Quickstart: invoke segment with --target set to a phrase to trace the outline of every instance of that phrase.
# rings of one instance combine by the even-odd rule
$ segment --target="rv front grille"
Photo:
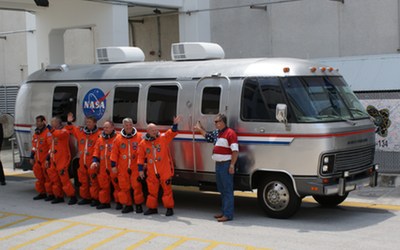
[[[376,147],[372,146],[351,150],[340,152],[335,153],[335,163],[334,167],[335,173],[340,173],[344,171],[352,171],[363,170],[367,167],[372,166],[374,159],[375,148]]]

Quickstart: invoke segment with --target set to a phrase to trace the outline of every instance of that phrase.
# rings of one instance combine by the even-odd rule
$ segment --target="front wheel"
[[[276,218],[285,219],[290,217],[295,214],[298,210],[301,204],[301,198],[297,196],[294,190],[292,182],[289,178],[282,176],[277,175],[268,177],[259,185],[257,193],[258,199],[260,205],[269,217]]]
[[[326,207],[335,207],[341,203],[347,198],[348,194],[346,192],[344,196],[334,195],[325,196],[319,195],[313,195],[313,197],[321,206]]]

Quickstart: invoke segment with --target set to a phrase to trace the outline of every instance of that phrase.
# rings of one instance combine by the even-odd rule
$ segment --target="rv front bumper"
[[[348,173],[343,173],[343,176],[338,178],[332,184],[331,182],[326,184],[321,183],[321,178],[316,177],[312,178],[296,178],[296,187],[298,192],[301,196],[314,195],[338,195],[342,196],[349,192],[354,190],[359,189],[366,187],[373,187],[377,186],[378,172],[377,173],[378,166],[374,165],[369,171],[362,175],[357,177],[352,176],[348,176]]]
[[[347,181],[345,177],[343,177],[339,178],[339,180],[338,184],[326,186],[324,186],[324,194],[327,195],[332,195],[337,194],[341,196],[345,195],[345,193],[358,189],[360,189],[366,187],[373,187],[377,186],[377,180],[378,174],[375,170],[370,177],[368,177],[363,179],[353,180]]]

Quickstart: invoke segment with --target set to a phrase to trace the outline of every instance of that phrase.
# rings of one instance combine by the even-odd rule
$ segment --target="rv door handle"
[[[264,133],[265,131],[264,127],[263,129],[262,127],[260,130],[261,133]]]

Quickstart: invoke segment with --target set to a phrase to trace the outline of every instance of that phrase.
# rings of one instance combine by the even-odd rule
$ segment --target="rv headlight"
[[[322,156],[321,160],[320,171],[321,174],[329,174],[334,172],[335,155],[331,154],[332,155],[326,155]]]

